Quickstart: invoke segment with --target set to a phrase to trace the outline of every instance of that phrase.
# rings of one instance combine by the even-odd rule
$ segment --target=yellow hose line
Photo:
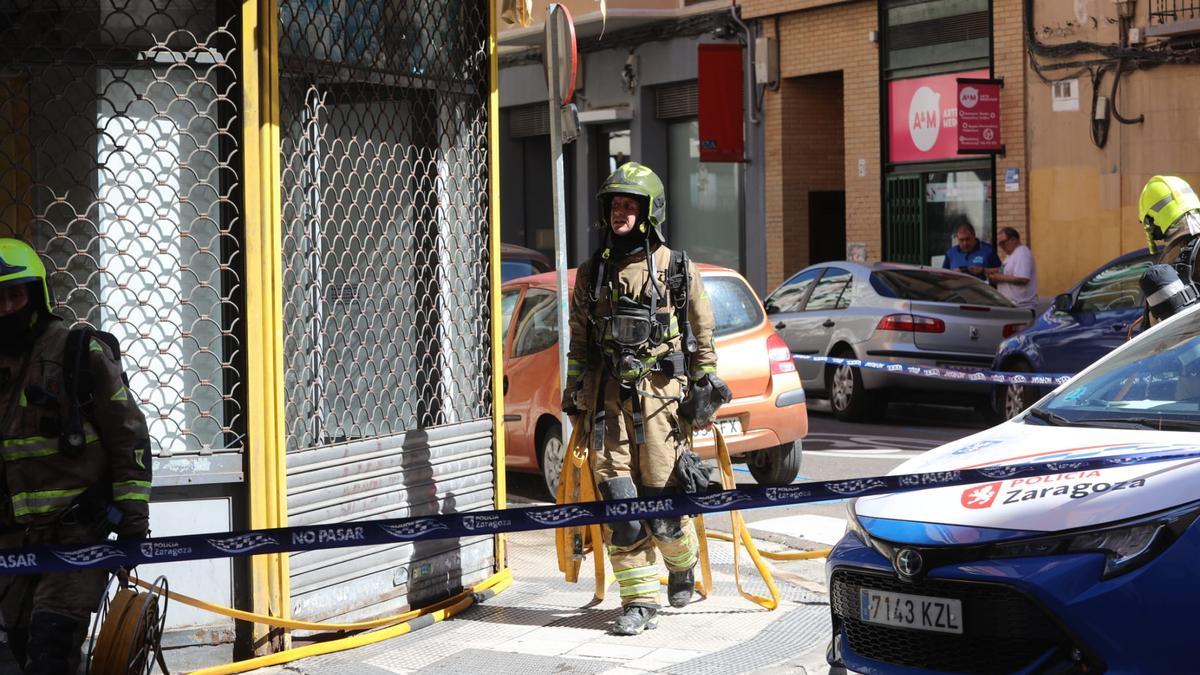
[[[191,675],[225,675],[290,662],[294,660],[336,652],[372,644],[408,633],[415,629],[410,621],[376,631],[310,645],[225,665],[193,671]],[[512,584],[511,571],[507,568],[469,590],[463,592],[447,601],[448,605],[435,611],[421,610],[423,616],[430,619],[427,623],[437,622],[454,616],[475,603],[474,593],[490,590],[494,594],[502,591]]]
[[[781,596],[764,557],[780,560],[795,560],[824,557],[829,550],[778,554],[759,552],[740,512],[735,510],[729,512],[733,536],[706,532],[702,515],[694,517],[700,546],[701,579],[695,588],[702,595],[708,598],[712,585],[706,540],[710,538],[734,542],[734,577],[739,594],[769,611],[778,607]],[[598,526],[557,528],[556,533],[556,547],[560,569],[568,582],[577,582],[580,564],[589,552],[593,554],[596,571],[594,578],[596,599],[601,600],[613,578],[604,571],[603,548]],[[576,427],[568,443],[564,469],[556,498],[558,504],[592,501],[596,496],[587,447],[581,443],[580,429]],[[740,551],[743,546],[746,550],[769,592],[769,597],[753,594],[743,589],[740,578]],[[714,429],[722,486],[727,490],[736,488],[728,449],[720,432]]]
[[[304,630],[327,631],[356,631],[392,625],[407,621],[455,602],[458,595],[420,610],[413,610],[400,614],[362,622],[342,624],[336,623],[323,623],[286,619],[248,612],[219,605],[171,591],[166,591],[165,595],[172,600],[206,611],[236,619],[275,627]],[[149,590],[162,591],[146,581],[130,579],[134,583]]]
[[[760,551],[760,555],[771,560],[779,560],[786,561],[803,560],[825,558],[831,552],[832,548],[827,548],[809,551],[789,552],[780,552]],[[707,535],[710,538],[730,542],[735,542],[733,537],[723,533],[714,532]]]

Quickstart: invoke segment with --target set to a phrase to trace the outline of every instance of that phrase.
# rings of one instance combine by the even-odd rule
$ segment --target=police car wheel
[[[538,456],[544,480],[552,498],[557,495],[558,487],[561,478],[563,465],[565,460],[566,446],[563,440],[562,428],[560,424],[555,423],[546,428],[539,439]]]

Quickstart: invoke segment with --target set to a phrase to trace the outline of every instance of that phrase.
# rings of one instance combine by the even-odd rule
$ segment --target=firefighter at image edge
[[[648,498],[707,489],[708,473],[690,446],[693,429],[708,429],[719,406],[731,398],[729,388],[717,377],[712,307],[697,269],[684,253],[667,248],[662,230],[667,208],[663,185],[653,170],[632,161],[621,166],[604,182],[597,195],[604,239],[598,251],[578,269],[572,295],[567,381],[562,406],[588,443],[591,466],[602,499]],[[657,626],[659,584],[656,557],[660,552],[668,569],[668,600],[673,607],[684,607],[692,597],[699,542],[692,521],[686,517],[651,518],[603,526],[603,535],[623,605],[612,632],[629,636]]]
[[[151,459],[146,421],[129,390],[118,359],[103,333],[86,329],[69,330],[62,319],[55,317],[45,269],[36,251],[25,242],[0,237],[0,472],[0,548],[8,549],[40,545],[87,545],[103,542],[114,530],[121,540],[147,538],[151,474]],[[91,611],[96,610],[106,586],[108,569],[85,569],[76,571],[20,575],[0,574],[0,615],[14,658],[30,675],[76,673]],[[0,569],[16,564],[11,558],[33,556],[26,554],[0,557]]]
[[[1150,252],[1156,255],[1155,263],[1144,272],[1138,283],[1145,299],[1143,317],[1129,328],[1129,337],[1194,303],[1200,295],[1200,269],[1197,265],[1197,257],[1200,252],[1200,200],[1188,183],[1179,177],[1158,175],[1148,180],[1140,193],[1138,207],[1139,219],[1144,228]]]

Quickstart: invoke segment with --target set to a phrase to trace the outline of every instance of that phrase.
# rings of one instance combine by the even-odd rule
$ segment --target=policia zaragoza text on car
[[[712,309],[699,273],[685,255],[668,249],[661,229],[667,210],[662,182],[649,168],[633,162],[624,164],[605,181],[597,196],[606,243],[577,271],[572,297],[567,381],[562,410],[584,427],[581,437],[589,438],[591,467],[604,500],[655,496],[678,490],[690,492],[706,488],[708,475],[689,445],[692,429],[709,427],[718,406],[730,398],[729,388],[717,377]],[[622,611],[613,632],[628,636],[656,626],[659,584],[655,555],[660,550],[669,572],[668,595],[671,606],[682,607],[691,600],[699,540],[689,518],[651,518],[641,522],[616,523],[603,528],[606,546],[620,591]]]
[[[147,537],[151,463],[146,422],[124,380],[119,360],[107,343],[110,336],[86,329],[69,330],[53,312],[44,266],[34,249],[16,239],[0,239],[0,530],[0,549],[51,544],[84,546],[101,542],[114,530],[121,539]],[[96,609],[106,585],[107,572],[101,568],[39,575],[0,576],[0,614],[12,653],[28,674],[75,673],[90,613]]]

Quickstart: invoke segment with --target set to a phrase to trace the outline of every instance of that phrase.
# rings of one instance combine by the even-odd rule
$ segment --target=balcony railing
[[[1166,37],[1189,34],[1200,32],[1200,0],[1150,0],[1149,23],[1146,35],[1153,36]]]

